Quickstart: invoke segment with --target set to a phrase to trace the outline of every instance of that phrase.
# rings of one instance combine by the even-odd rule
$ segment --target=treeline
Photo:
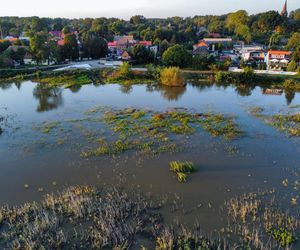
[[[134,16],[129,20],[125,20],[114,18],[92,18],[76,19],[54,18],[22,17],[0,17],[0,36],[4,37],[9,36],[19,37],[26,36],[30,38],[30,42],[20,40],[14,43],[16,45],[23,45],[28,47],[31,54],[36,62],[49,61],[60,62],[67,59],[71,60],[75,60],[79,58],[90,58],[97,59],[107,54],[107,42],[112,41],[115,35],[134,35],[135,39],[151,41],[155,44],[159,46],[158,58],[163,56],[163,54],[166,50],[174,45],[179,44],[186,50],[192,50],[194,44],[203,38],[211,35],[217,33],[222,36],[226,37],[230,36],[235,40],[245,41],[247,43],[254,42],[263,44],[271,48],[283,48],[294,50],[299,46],[300,36],[300,9],[292,12],[287,16],[283,16],[275,11],[270,11],[253,15],[248,15],[246,11],[242,10],[232,13],[226,15],[216,16],[211,15],[190,17],[186,18],[176,17],[162,19],[152,18],[148,19],[139,15]],[[0,65],[7,56],[17,61],[20,57],[24,56],[25,51],[21,49],[17,51],[6,51],[10,44],[6,42],[0,42]],[[62,31],[64,35],[64,42],[60,45],[50,36],[49,31]],[[146,52],[141,49],[133,51],[138,59],[143,58],[139,54],[144,55]],[[188,63],[188,59],[184,57],[184,64],[192,65],[197,64],[202,65],[203,61]],[[146,55],[150,61],[154,58],[150,55]],[[10,55],[3,55],[4,51]],[[182,63],[175,63],[179,66]],[[139,61],[143,64],[143,59]]]
[[[152,40],[155,44],[165,40],[171,43],[177,43],[191,45],[200,38],[208,33],[219,33],[225,36],[231,36],[238,40],[240,39],[248,42],[255,41],[267,45],[271,42],[274,46],[279,43],[280,38],[287,37],[289,38],[293,32],[299,31],[300,27],[300,9],[291,12],[289,16],[281,16],[277,11],[270,11],[253,15],[249,15],[246,11],[242,10],[222,16],[198,16],[186,18],[176,17],[161,19],[146,18],[138,15],[133,17],[128,21],[115,18],[94,18],[77,19],[24,17],[0,17],[0,25],[3,36],[11,35],[18,36],[23,32],[39,32],[44,31],[70,29],[78,31],[81,37],[88,32],[93,32],[99,36],[111,41],[115,35],[130,34],[134,35],[137,39],[146,40]],[[274,30],[278,34],[274,37]]]

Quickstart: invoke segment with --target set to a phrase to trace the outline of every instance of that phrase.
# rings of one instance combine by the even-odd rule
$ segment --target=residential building
[[[199,41],[199,43],[194,45],[193,48],[193,53],[192,51],[193,56],[205,56],[209,55],[209,48],[208,44],[203,41]]]
[[[231,38],[204,38],[203,41],[209,46],[209,50],[211,51],[226,50],[232,50],[233,48],[233,39]]]
[[[292,52],[288,51],[281,51],[275,50],[272,50],[268,51],[265,61],[267,65],[267,69],[270,70],[285,70],[288,65],[290,61],[292,56]]]
[[[241,58],[246,62],[255,62],[259,63],[260,62],[264,62],[265,60],[265,52],[262,50],[255,50],[251,51],[242,53]]]

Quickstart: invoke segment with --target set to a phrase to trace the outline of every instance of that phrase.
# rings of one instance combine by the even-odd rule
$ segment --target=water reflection
[[[285,94],[286,101],[287,105],[290,105],[291,104],[295,97],[295,92],[293,91],[286,91]]]
[[[51,110],[56,109],[62,105],[63,103],[62,91],[60,88],[56,87],[48,87],[43,84],[37,84],[33,91],[33,95],[39,102],[39,104],[37,108],[37,112],[43,112]]]
[[[162,96],[165,100],[172,101],[177,101],[183,96],[186,91],[186,87],[171,87],[163,85],[147,85],[146,90],[148,92],[160,92]]]
[[[121,84],[120,87],[120,91],[125,94],[130,94],[131,93],[133,88],[132,85],[128,84]]]
[[[253,89],[255,89],[255,86],[251,86],[242,84],[238,85],[237,85],[235,89],[236,93],[238,93],[239,96],[251,96],[252,94]]]

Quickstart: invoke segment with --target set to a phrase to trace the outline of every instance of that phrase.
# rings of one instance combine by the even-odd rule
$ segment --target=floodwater
[[[5,117],[4,131],[0,136],[0,204],[21,204],[28,201],[39,200],[47,193],[58,190],[70,185],[87,184],[101,187],[105,185],[115,185],[157,195],[168,201],[170,205],[165,212],[167,221],[171,223],[178,219],[188,224],[198,220],[205,229],[212,230],[220,223],[219,208],[226,200],[246,192],[276,188],[277,191],[283,189],[281,181],[290,176],[292,169],[300,167],[300,145],[297,139],[289,138],[250,114],[249,109],[255,106],[262,107],[271,112],[289,109],[290,105],[300,105],[300,94],[264,95],[260,86],[253,89],[238,89],[234,87],[199,84],[189,84],[184,88],[159,88],[143,85],[126,87],[115,84],[98,86],[86,85],[76,90],[57,88],[46,88],[41,85],[29,81],[16,84],[0,85],[0,115]],[[82,158],[79,151],[86,146],[78,131],[87,132],[93,127],[87,122],[80,124],[75,122],[68,126],[67,121],[84,118],[85,111],[101,106],[106,107],[123,108],[132,107],[163,111],[169,108],[185,108],[198,112],[210,111],[235,116],[236,121],[244,133],[242,137],[232,142],[226,142],[220,138],[213,138],[203,131],[185,138],[193,143],[191,147],[174,154],[164,154],[154,158],[138,159],[135,154],[125,153],[113,159],[108,157]],[[193,161],[198,171],[189,176],[187,183],[179,183],[169,169],[168,163],[175,160]],[[43,133],[40,128],[46,123],[58,122],[59,126],[48,133]],[[225,149],[228,144],[237,147],[237,152],[230,154]]]

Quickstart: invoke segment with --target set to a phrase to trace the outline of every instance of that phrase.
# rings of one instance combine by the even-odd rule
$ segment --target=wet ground
[[[188,224],[198,220],[205,230],[211,231],[221,226],[218,208],[228,199],[252,191],[275,189],[282,193],[283,200],[285,195],[282,181],[292,176],[293,169],[300,168],[300,146],[298,138],[290,138],[264,123],[249,113],[250,109],[257,106],[262,107],[270,113],[288,109],[300,104],[300,94],[264,95],[260,86],[253,89],[238,89],[230,87],[188,84],[186,88],[159,88],[143,85],[126,87],[115,84],[100,86],[86,85],[76,90],[49,88],[30,82],[25,83],[0,85],[0,114],[5,122],[0,123],[3,132],[0,136],[0,204],[17,204],[40,199],[45,194],[71,185],[86,184],[97,186],[112,185],[138,189],[145,193],[149,192],[160,197],[170,203],[164,212],[169,223],[178,219]],[[123,153],[115,157],[98,157],[82,158],[79,153],[89,144],[81,138],[93,137],[95,129],[93,118],[98,118],[99,112],[90,112],[86,121],[82,122],[87,116],[86,112],[99,107],[148,109],[162,112],[171,108],[185,108],[194,112],[213,112],[235,117],[236,122],[244,133],[240,138],[229,142],[221,138],[213,138],[203,130],[179,139],[190,142],[188,147],[184,147],[177,152],[161,154],[157,157],[143,157],[132,152]],[[169,162],[175,160],[192,161],[198,170],[188,178],[187,183],[179,183],[169,169]],[[97,128],[97,135],[106,133],[107,128],[104,124]],[[229,149],[234,148],[232,153]]]

